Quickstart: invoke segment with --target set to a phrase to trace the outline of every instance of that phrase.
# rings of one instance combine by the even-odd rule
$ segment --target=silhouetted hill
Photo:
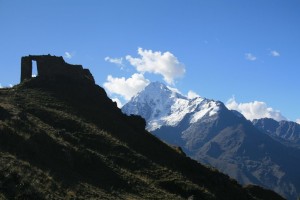
[[[21,84],[9,89],[0,89],[0,199],[188,199],[283,199],[275,193],[261,188],[251,187],[243,188],[236,181],[217,171],[206,167],[187,157],[177,148],[170,147],[145,130],[145,121],[137,116],[125,116],[107,96],[102,88],[87,80],[78,80],[67,77],[60,76],[56,78],[47,79],[42,77],[24,80]]]

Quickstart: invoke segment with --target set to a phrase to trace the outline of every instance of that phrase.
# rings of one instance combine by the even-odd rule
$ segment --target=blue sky
[[[192,0],[188,1],[176,0],[143,0],[90,0],[86,1],[56,0],[33,0],[29,1],[17,0],[0,0],[0,48],[1,52],[0,67],[0,83],[2,87],[18,83],[20,76],[20,58],[25,55],[32,54],[48,54],[64,56],[66,61],[72,64],[81,64],[86,68],[90,69],[99,85],[103,86],[105,82],[112,84],[106,88],[111,97],[120,99],[122,103],[126,102],[125,97],[129,98],[131,94],[118,94],[120,83],[133,89],[136,85],[141,87],[148,81],[161,81],[166,83],[178,89],[185,95],[191,90],[204,97],[220,100],[226,103],[230,98],[235,97],[231,101],[233,108],[256,112],[269,112],[277,114],[276,110],[280,110],[280,114],[290,120],[300,119],[299,69],[300,65],[300,0],[294,0],[222,0]],[[153,59],[152,65],[148,66],[146,61],[149,57]],[[171,65],[164,67],[160,65]]]

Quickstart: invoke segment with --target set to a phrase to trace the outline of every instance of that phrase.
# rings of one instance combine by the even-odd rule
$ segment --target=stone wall
[[[21,60],[21,82],[26,79],[27,79],[31,78],[32,74],[32,60],[28,57],[22,57]]]
[[[64,61],[63,57],[60,57],[48,55],[30,55],[21,58],[21,81],[22,83],[25,79],[29,79],[32,78],[32,61],[36,61],[37,65],[37,72],[39,77],[52,79],[55,78],[62,77],[66,77],[75,79],[80,80],[89,80],[93,82],[94,84],[94,79],[92,75],[88,69],[83,69],[82,65],[73,65],[69,64]]]

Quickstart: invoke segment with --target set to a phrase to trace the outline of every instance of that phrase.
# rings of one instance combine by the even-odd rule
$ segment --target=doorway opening
[[[37,63],[36,61],[32,60],[32,77],[34,77],[38,76]]]

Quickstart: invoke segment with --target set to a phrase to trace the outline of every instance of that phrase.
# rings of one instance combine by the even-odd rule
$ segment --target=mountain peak
[[[190,123],[194,123],[201,119],[207,115],[209,116],[216,115],[220,109],[220,106],[222,103],[216,101],[203,98],[199,97],[191,99],[179,93],[176,89],[168,87],[162,83],[158,82],[154,82],[149,84],[146,88],[131,99],[128,103],[123,106],[122,111],[127,114],[131,114],[140,115],[148,122],[147,129],[151,131],[155,130],[164,126],[175,126],[179,124],[183,119],[187,117]]]
[[[146,85],[146,89],[148,87],[152,88],[150,87],[155,88],[160,88],[161,89],[166,88],[168,87],[164,84],[158,81],[154,81],[156,82],[151,82],[147,87]]]
[[[156,81],[157,82],[152,82],[145,87],[144,90],[143,90],[133,97],[132,100],[139,98],[139,99],[145,97],[145,96],[154,98],[154,97],[158,98],[158,96],[162,96],[165,98],[179,98],[186,99],[186,97],[184,95],[180,94],[180,92],[173,88],[169,87],[164,84],[160,82]]]

